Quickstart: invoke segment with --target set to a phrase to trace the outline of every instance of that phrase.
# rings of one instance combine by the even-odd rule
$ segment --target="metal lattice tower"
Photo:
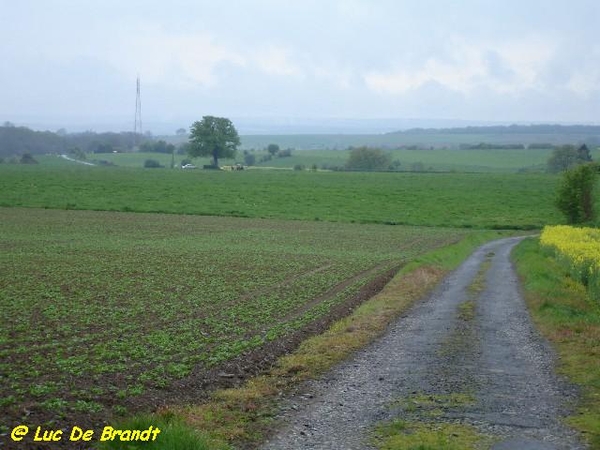
[[[140,82],[140,78],[138,74],[136,82],[136,104],[135,109],[134,132],[134,147],[138,145],[138,134],[141,136],[143,133],[142,125],[141,108],[141,97]]]

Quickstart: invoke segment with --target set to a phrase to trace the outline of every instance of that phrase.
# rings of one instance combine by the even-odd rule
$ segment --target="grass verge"
[[[574,414],[568,418],[568,423],[580,431],[593,449],[600,449],[600,308],[589,299],[584,286],[570,277],[549,252],[540,247],[538,239],[526,239],[516,248],[513,255],[523,284],[527,303],[537,327],[553,344],[559,355],[559,371],[566,376],[580,388],[580,401]]]
[[[132,418],[121,424],[120,430],[148,430],[155,431],[155,435],[150,434],[150,438],[143,438],[138,441],[131,440],[124,444],[120,437],[113,432],[114,439],[106,441],[103,448],[107,449],[122,450],[126,449],[129,450],[146,449],[151,450],[225,450],[229,447],[222,442],[215,441],[191,428],[179,419],[171,415],[164,415],[160,417],[144,415]]]
[[[491,438],[478,433],[476,429],[467,425],[443,423],[421,423],[396,420],[379,426],[375,432],[374,442],[380,450],[460,450],[478,448],[488,448],[494,442]]]
[[[216,448],[231,446],[248,448],[260,443],[273,429],[278,400],[301,382],[318,376],[383,333],[392,320],[405,311],[416,301],[438,284],[448,271],[456,267],[478,246],[484,242],[503,236],[502,232],[481,232],[470,236],[456,244],[429,253],[416,259],[404,267],[385,287],[380,293],[356,309],[353,314],[337,322],[324,333],[304,341],[295,352],[283,357],[267,372],[249,380],[241,387],[215,391],[208,402],[200,404],[165,407],[149,418],[158,421],[173,417],[187,425]]]

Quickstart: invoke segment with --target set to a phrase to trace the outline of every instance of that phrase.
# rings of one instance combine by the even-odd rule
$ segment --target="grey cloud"
[[[437,0],[347,0],[284,2],[277,0],[242,0],[231,2],[226,9],[214,1],[103,0],[80,2],[65,0],[26,0],[4,3],[0,23],[0,55],[7,70],[0,72],[2,90],[1,115],[11,121],[11,114],[42,114],[129,115],[134,101],[134,73],[141,71],[144,116],[195,115],[207,112],[233,116],[272,115],[290,116],[405,117],[428,117],[538,120],[598,120],[600,109],[598,98],[600,55],[596,22],[600,12],[598,0],[543,0],[517,1],[468,0],[441,2]],[[530,66],[523,55],[515,55],[519,45],[507,49],[506,42],[531,40],[531,36],[552,40],[552,56]],[[373,73],[409,81],[410,88],[387,92],[369,90],[364,80]],[[192,68],[182,48],[190,42],[213,42],[213,48],[205,44]],[[140,29],[157,40],[155,45],[132,45],[140,39]],[[262,70],[257,53],[274,48],[270,67],[264,59]]]
[[[515,77],[515,73],[512,69],[503,59],[496,51],[490,50],[485,53],[484,58],[487,68],[488,75],[496,79],[509,82],[513,81]]]

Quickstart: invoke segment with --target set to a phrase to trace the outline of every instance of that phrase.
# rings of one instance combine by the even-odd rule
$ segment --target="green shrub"
[[[153,159],[146,159],[144,163],[144,167],[147,168],[158,168],[162,167],[158,161]]]
[[[346,164],[346,168],[353,170],[375,171],[382,170],[388,170],[391,163],[391,159],[390,154],[380,149],[364,147],[353,148]]]
[[[38,164],[38,161],[34,159],[34,158],[31,154],[27,153],[26,153],[21,157],[20,162],[22,164]]]
[[[566,216],[568,223],[573,224],[578,224],[590,222],[595,218],[593,192],[596,179],[596,173],[598,169],[595,164],[582,164],[565,172],[559,186],[555,203],[559,210]]]

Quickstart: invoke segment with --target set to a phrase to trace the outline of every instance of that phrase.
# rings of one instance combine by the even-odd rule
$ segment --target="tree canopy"
[[[237,131],[230,119],[211,116],[203,116],[203,120],[194,122],[190,130],[188,153],[191,157],[208,156],[213,157],[213,166],[218,167],[218,158],[234,158],[240,141]]]
[[[363,170],[368,171],[385,170],[389,169],[391,162],[390,154],[380,149],[364,147],[358,147],[360,148],[355,148],[351,151],[350,156],[346,164],[346,168],[353,170]]]
[[[169,144],[163,140],[156,141],[146,141],[142,143],[139,147],[141,152],[151,152],[160,153],[173,154],[176,148],[173,144]]]
[[[554,173],[562,172],[580,164],[591,162],[592,158],[589,149],[584,143],[581,147],[577,148],[572,145],[566,145],[556,148],[553,152],[547,163],[549,172]]]
[[[279,145],[275,144],[269,144],[267,148],[268,153],[274,156],[276,154],[280,151],[280,149]]]
[[[595,217],[593,192],[597,176],[598,167],[594,164],[589,163],[576,166],[566,171],[564,174],[558,189],[555,202],[557,207],[566,217],[569,224],[579,224],[592,221]]]
[[[68,153],[73,148],[78,148],[87,153],[110,153],[114,151],[128,151],[132,149],[133,138],[134,134],[130,132],[112,133],[114,132],[97,133],[89,131],[80,133],[68,133],[63,128],[55,133],[48,131],[35,131],[26,127],[16,126],[9,122],[5,122],[0,128],[0,156],[8,157],[28,153],[32,155]]]

